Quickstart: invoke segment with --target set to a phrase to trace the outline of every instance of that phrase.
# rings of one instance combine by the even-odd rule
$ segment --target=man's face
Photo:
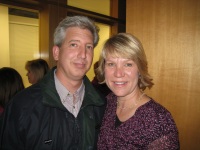
[[[88,30],[86,29],[82,29],[78,27],[71,27],[66,30],[66,36],[65,40],[60,48],[56,46],[54,46],[53,50],[54,58],[57,62],[57,73],[60,78],[65,78],[62,80],[82,80],[83,77],[90,68],[92,63],[93,57],[93,53],[94,49],[93,44],[93,37],[92,33]]]

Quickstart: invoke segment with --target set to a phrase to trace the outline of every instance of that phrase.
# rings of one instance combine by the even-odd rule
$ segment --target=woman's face
[[[138,84],[139,72],[138,68],[136,64],[133,60],[127,59],[120,57],[113,56],[109,54],[105,60],[105,79],[106,83],[110,89],[114,92],[116,96],[121,97],[131,96],[136,91],[139,89]]]
[[[34,74],[31,70],[27,70],[27,74],[26,74],[28,78],[29,83],[31,84],[35,84],[37,81],[37,79]]]

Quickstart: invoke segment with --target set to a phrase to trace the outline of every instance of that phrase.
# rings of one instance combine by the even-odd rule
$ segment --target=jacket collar
[[[44,77],[40,83],[40,85],[42,89],[43,98],[42,102],[46,105],[53,107],[56,107],[63,110],[67,110],[66,109],[63,105],[57,92],[55,87],[54,74],[54,70],[57,68],[55,67],[51,69],[48,74]],[[88,105],[91,105],[100,106],[104,105],[104,100],[96,91],[90,81],[87,77],[86,75],[83,79],[83,81],[85,85],[85,93],[83,101],[81,108],[83,108]]]

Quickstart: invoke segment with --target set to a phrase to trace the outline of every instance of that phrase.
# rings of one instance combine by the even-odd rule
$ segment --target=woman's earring
[[[143,78],[142,77],[140,73],[139,75],[139,79]]]

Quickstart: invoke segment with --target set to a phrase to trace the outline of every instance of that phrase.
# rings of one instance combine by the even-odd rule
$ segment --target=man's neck
[[[81,85],[83,81],[83,79],[77,80],[70,79],[64,76],[58,72],[56,70],[56,76],[62,85],[69,91],[70,91],[70,93],[74,94],[79,88]]]

